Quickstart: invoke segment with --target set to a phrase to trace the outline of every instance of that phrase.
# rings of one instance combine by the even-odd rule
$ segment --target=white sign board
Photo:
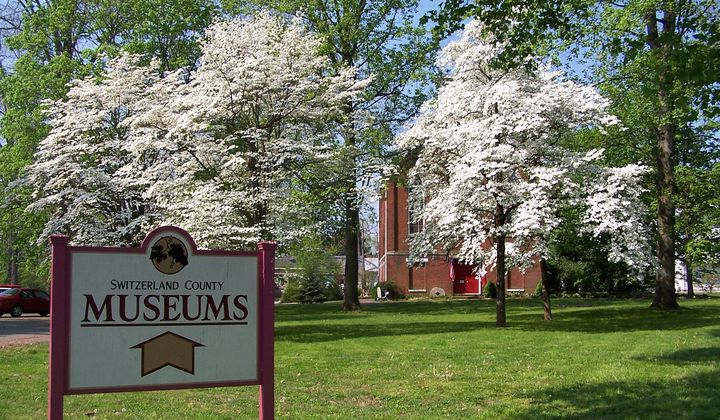
[[[68,393],[99,392],[113,390],[134,390],[176,387],[259,384],[260,281],[258,253],[198,251],[193,241],[185,232],[175,228],[164,228],[150,233],[141,248],[72,248],[69,267],[69,292]]]

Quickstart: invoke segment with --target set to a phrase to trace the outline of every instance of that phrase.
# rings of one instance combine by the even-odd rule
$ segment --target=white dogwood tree
[[[184,226],[202,243],[213,246],[254,245],[258,240],[272,237],[281,239],[299,235],[303,232],[287,226],[287,212],[297,210],[285,201],[290,182],[306,163],[332,158],[328,146],[342,126],[342,106],[361,92],[365,82],[356,82],[353,68],[342,68],[337,72],[330,72],[330,60],[319,54],[320,40],[304,28],[300,19],[287,22],[262,11],[253,17],[216,23],[207,30],[198,70],[190,75],[190,82],[176,88],[171,102],[149,98],[148,112],[136,116],[130,124],[136,134],[136,152],[150,149],[167,151],[168,159],[144,174],[154,182],[148,193],[168,216],[168,222]]]
[[[136,65],[140,57],[125,55],[108,62],[108,71],[99,79],[93,76],[73,82],[66,99],[49,104],[47,115],[52,128],[49,134],[40,144],[35,156],[35,163],[28,167],[22,182],[34,188],[34,201],[28,208],[32,211],[46,211],[50,217],[40,238],[44,242],[49,234],[64,233],[70,235],[75,243],[91,245],[113,244],[123,246],[137,244],[147,230],[156,223],[160,216],[151,200],[144,196],[145,185],[137,180],[136,174],[141,173],[159,157],[156,152],[134,157],[129,151],[130,134],[126,124],[128,117],[140,112],[139,101],[159,79],[156,63],[145,67]]]
[[[285,191],[304,164],[331,157],[328,146],[343,123],[340,107],[360,93],[366,83],[356,81],[352,67],[330,72],[330,60],[320,55],[318,38],[305,30],[299,19],[289,21],[262,12],[253,17],[216,23],[207,30],[198,70],[160,74],[157,68],[137,66],[138,57],[124,55],[108,63],[107,74],[97,80],[90,78],[75,83],[66,100],[54,103],[49,117],[52,131],[42,144],[26,180],[35,187],[37,200],[30,208],[52,212],[45,234],[62,232],[71,234],[76,243],[128,244],[138,240],[138,233],[146,231],[148,225],[160,223],[178,224],[191,232],[201,246],[238,247],[253,245],[260,239],[284,239],[298,234],[298,230],[287,226],[284,215],[289,211],[298,212],[284,201],[290,195]]]
[[[641,223],[645,209],[639,198],[641,190],[639,181],[646,168],[636,165],[620,168],[602,168],[598,164],[603,152],[574,153],[559,144],[562,135],[576,130],[617,124],[617,120],[607,113],[608,102],[592,88],[564,80],[561,75],[542,67],[534,72],[523,69],[500,71],[493,69],[491,62],[501,50],[486,39],[478,22],[468,24],[461,39],[448,45],[441,53],[439,64],[449,69],[449,81],[439,89],[437,98],[427,104],[422,115],[410,129],[399,138],[399,148],[418,153],[418,158],[409,175],[413,218],[424,221],[424,230],[411,238],[411,259],[421,258],[437,249],[455,250],[459,259],[469,264],[479,264],[481,271],[497,269],[497,326],[505,326],[505,274],[512,267],[526,267],[533,262],[533,257],[547,257],[550,232],[560,224],[558,210],[563,206],[587,203],[586,227],[594,235],[611,234],[610,258],[638,267],[645,267],[652,258],[647,245],[648,233]]]

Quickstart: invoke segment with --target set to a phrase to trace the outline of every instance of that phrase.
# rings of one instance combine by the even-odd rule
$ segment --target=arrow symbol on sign
[[[138,348],[142,350],[141,376],[143,377],[167,366],[170,366],[188,373],[194,375],[194,371],[195,365],[194,361],[195,347],[204,347],[204,345],[171,332],[166,332],[136,345],[130,348],[134,349]]]

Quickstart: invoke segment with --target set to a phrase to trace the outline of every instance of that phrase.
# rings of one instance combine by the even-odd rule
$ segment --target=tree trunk
[[[686,260],[685,265],[685,274],[687,285],[687,297],[691,299],[694,298],[693,280],[693,276],[692,269],[689,263]]]
[[[19,284],[19,273],[18,269],[19,251],[16,247],[12,251],[10,255],[10,274],[9,278],[10,284]]]
[[[7,277],[10,284],[18,284],[19,282],[18,266],[19,256],[19,251],[15,245],[15,237],[14,232],[10,231],[8,236],[7,243]]]
[[[663,18],[663,38],[658,35],[658,20],[656,16],[656,10],[650,10],[645,15],[647,34],[647,43],[651,50],[657,53],[660,65],[657,82],[658,92],[658,116],[662,126],[655,128],[657,140],[657,175],[656,184],[658,206],[657,211],[658,241],[656,254],[659,266],[656,276],[655,293],[652,307],[663,309],[674,309],[678,308],[674,284],[675,260],[675,208],[672,196],[674,191],[674,165],[673,158],[676,127],[671,121],[673,108],[672,102],[669,96],[672,83],[670,71],[667,67],[672,49],[671,39],[675,29],[675,14],[670,11],[664,11]]]
[[[344,149],[346,165],[345,172],[346,179],[344,191],[345,224],[344,228],[345,238],[345,258],[343,311],[356,311],[361,310],[358,293],[358,251],[360,231],[360,207],[357,190],[357,166],[356,135],[354,121],[354,106],[350,99],[345,105],[343,111],[348,119],[347,125],[348,129],[344,136]],[[343,61],[350,66],[354,63],[354,55],[349,53],[343,53]]]
[[[544,316],[544,320],[552,320],[552,315],[548,284],[547,275],[547,264],[545,259],[541,257],[540,263],[541,275],[542,293]]]
[[[12,269],[11,270],[12,265],[12,243],[11,238],[8,238],[5,245],[5,252],[7,256],[6,264],[5,268],[6,276],[10,280]]]
[[[675,293],[674,279],[675,275],[675,234],[674,230],[675,220],[675,208],[672,196],[674,183],[673,178],[672,152],[674,140],[674,131],[672,126],[668,124],[659,129],[658,138],[657,198],[658,202],[657,213],[658,241],[656,254],[659,265],[656,276],[655,295],[652,307],[663,309],[677,309],[678,305]]]
[[[496,280],[496,289],[497,293],[496,298],[496,327],[506,327],[505,288],[505,278],[506,274],[505,263],[505,234],[498,236],[496,245],[497,249],[496,272],[497,273]]]
[[[501,233],[496,238],[496,288],[497,293],[496,298],[496,327],[506,327],[506,311],[505,288],[505,278],[506,274],[505,259],[505,246],[506,237],[505,233]],[[498,204],[496,207],[495,222],[495,227],[502,227],[505,221],[504,210],[502,206]]]
[[[263,196],[262,191],[263,186],[261,179],[264,174],[256,156],[261,151],[253,141],[248,141],[247,146],[250,155],[247,159],[247,169],[249,173],[249,182],[251,189],[256,196]],[[258,200],[253,204],[249,218],[249,224],[253,227],[260,227],[259,235],[262,240],[271,240],[272,236],[266,224],[268,209],[267,203],[263,200]],[[256,116],[255,126],[260,126],[260,122]]]
[[[357,205],[354,192],[354,186],[347,194],[345,201],[345,272],[344,288],[343,311],[355,311],[361,309],[358,293],[358,274],[359,214],[359,208]]]

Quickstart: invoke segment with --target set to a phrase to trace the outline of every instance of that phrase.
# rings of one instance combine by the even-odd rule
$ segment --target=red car
[[[41,290],[28,288],[16,287],[18,288],[10,288],[0,293],[0,316],[7,312],[13,317],[18,317],[25,313],[37,313],[45,317],[50,311],[50,298],[49,294]]]
[[[0,293],[8,289],[13,288],[17,288],[22,287],[16,284],[0,284]]]

